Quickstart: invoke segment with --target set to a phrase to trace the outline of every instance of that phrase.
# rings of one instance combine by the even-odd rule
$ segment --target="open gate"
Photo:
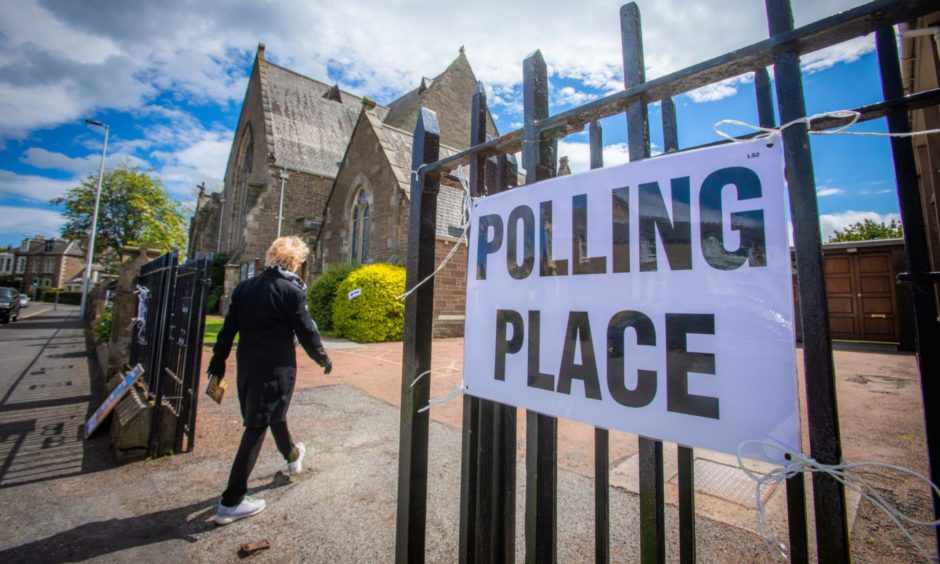
[[[692,149],[679,147],[673,96],[753,71],[760,126],[776,126],[768,67],[773,64],[779,116],[784,123],[806,116],[799,56],[875,32],[885,101],[856,109],[862,122],[886,116],[890,133],[910,132],[907,110],[940,104],[940,89],[904,96],[894,26],[938,9],[930,0],[879,0],[794,30],[790,0],[766,0],[769,39],[653,80],[646,82],[639,8],[629,3],[620,10],[625,90],[557,115],[549,116],[547,65],[538,51],[523,61],[524,127],[489,141],[485,135],[486,96],[481,86],[473,99],[471,148],[440,160],[437,119],[433,112],[422,108],[414,134],[407,281],[410,288],[434,272],[434,234],[440,177],[460,165],[470,164],[470,195],[482,198],[508,189],[505,174],[486,175],[487,161],[495,160],[496,170],[506,170],[506,155],[522,151],[527,184],[551,177],[556,169],[555,141],[590,126],[591,167],[603,165],[601,130],[596,120],[626,113],[630,161],[650,158],[648,103],[661,101],[665,152]],[[786,128],[782,133],[795,242],[811,456],[824,465],[842,462],[830,329],[815,182],[807,129],[824,130],[843,125],[849,120],[830,117]],[[515,521],[516,407],[464,396],[460,523],[460,561],[514,561]],[[418,411],[429,403],[430,377],[415,380],[431,368],[433,278],[407,298],[403,357],[396,561],[423,562],[425,547],[429,413]],[[912,294],[931,479],[940,484],[940,349],[940,337],[922,211],[910,138],[891,138],[908,266],[898,277]],[[527,411],[525,530],[526,562],[552,562],[556,560],[557,476],[557,419]],[[661,441],[639,437],[641,561],[665,561],[663,454]],[[818,558],[822,563],[850,561],[845,490],[831,475],[813,474],[813,508]],[[696,561],[693,449],[680,446],[678,456],[680,558],[684,562]],[[605,563],[609,555],[609,489],[608,430],[595,429],[596,560]],[[790,555],[793,562],[809,561],[804,477],[800,473],[786,481]],[[935,514],[940,514],[940,499],[933,497]]]
[[[137,280],[140,304],[132,335],[130,364],[143,364],[149,398],[155,406],[164,406],[164,409],[153,409],[149,446],[151,457],[166,453],[159,452],[161,428],[167,425],[162,419],[166,414],[173,418],[172,451],[176,453],[191,451],[194,447],[195,423],[206,304],[210,282],[211,256],[200,254],[180,266],[177,251],[172,251],[142,266]]]

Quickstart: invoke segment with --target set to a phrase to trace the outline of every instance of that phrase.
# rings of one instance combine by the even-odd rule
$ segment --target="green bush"
[[[58,303],[63,304],[80,305],[82,292],[76,292],[58,291],[55,289],[45,289],[40,288],[41,294],[41,301],[46,302],[56,302],[56,295],[58,295]]]
[[[324,273],[309,287],[307,297],[310,314],[321,331],[329,331],[334,328],[333,317],[333,305],[338,285],[357,267],[353,264],[339,264],[328,267]]]
[[[222,294],[224,290],[224,286],[213,286],[210,291],[207,297],[206,310],[207,313],[218,313]]]
[[[222,296],[224,289],[224,280],[225,266],[231,256],[225,253],[214,254],[211,269],[211,288],[207,298],[206,309],[207,313],[218,313]]]
[[[101,342],[108,341],[110,340],[112,330],[113,312],[113,303],[107,303],[106,307],[94,329],[96,335]]]
[[[406,275],[403,267],[386,264],[373,264],[363,266],[351,272],[337,288],[333,305],[332,320],[335,327],[342,335],[356,342],[378,342],[402,339],[404,327],[404,302],[395,299],[404,292]],[[348,293],[358,288],[362,294],[352,299],[348,299]]]

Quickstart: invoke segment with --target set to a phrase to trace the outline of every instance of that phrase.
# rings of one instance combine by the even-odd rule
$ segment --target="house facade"
[[[940,26],[940,10],[902,25],[901,58],[905,95],[940,88],[940,38],[937,31]],[[940,271],[940,135],[921,135],[913,138],[918,183],[923,209],[931,271]],[[940,130],[940,106],[934,105],[910,111],[911,131]],[[940,285],[934,284],[934,291],[940,317]]]
[[[85,261],[84,253],[76,242],[55,238],[46,238],[41,235],[22,240],[20,247],[14,250],[13,277],[23,291],[31,291],[37,287],[46,287],[65,288],[68,282],[84,269]]]

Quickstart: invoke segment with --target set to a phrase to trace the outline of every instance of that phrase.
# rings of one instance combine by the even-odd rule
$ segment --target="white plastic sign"
[[[800,450],[795,370],[791,265],[785,218],[782,144],[762,140],[676,154],[544,181],[479,200],[474,206],[470,236],[464,366],[468,394],[598,426],[734,454],[744,440],[766,440],[793,451]],[[782,463],[780,451],[749,445],[745,456]]]
[[[361,288],[357,288],[348,292],[347,297],[348,300],[351,300],[360,296],[362,291],[361,292]]]

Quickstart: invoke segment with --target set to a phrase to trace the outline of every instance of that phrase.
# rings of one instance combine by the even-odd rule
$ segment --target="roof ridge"
[[[339,87],[339,83],[329,84],[317,79],[280,65],[267,60],[264,61],[269,65],[275,67],[278,69],[305,79],[329,89],[336,85],[341,93],[361,100],[367,97],[364,95],[358,95]],[[376,106],[387,109],[387,107],[376,102]]]

